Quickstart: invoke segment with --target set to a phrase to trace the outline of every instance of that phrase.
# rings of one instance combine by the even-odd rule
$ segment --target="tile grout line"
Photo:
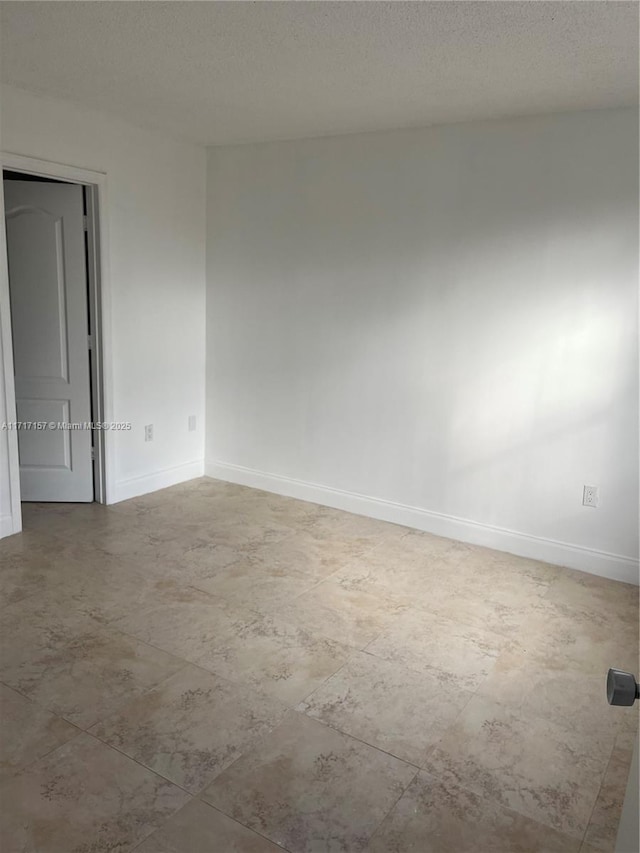
[[[41,710],[62,721],[76,730],[74,734],[66,740],[59,743],[46,751],[12,773],[0,784],[2,786],[9,784],[18,776],[27,771],[34,764],[50,755],[57,750],[73,741],[81,734],[86,733],[85,730],[63,717],[54,712],[2,681],[0,684],[15,692],[26,700],[35,705]]]
[[[419,765],[404,758],[402,758],[388,751],[383,749],[379,746],[371,743],[350,733],[346,732],[334,725],[318,718],[313,717],[293,707],[292,712],[304,717],[349,739],[362,744],[367,747],[415,769],[416,773],[424,769]]]
[[[197,800],[213,810],[223,815],[244,828],[254,833],[276,847],[284,851],[284,853],[295,853],[295,851],[290,851],[281,844],[277,842],[250,826],[235,818],[220,808],[203,799],[198,795],[196,798]]]
[[[197,802],[217,813],[222,815],[250,832],[254,833],[261,838],[263,838],[271,844],[282,849],[286,853],[290,853],[286,848],[259,832],[254,828],[243,823],[221,809],[202,799],[200,795],[210,783],[208,783],[198,794],[192,794],[188,791],[186,791],[190,798],[186,803],[167,816],[160,826],[154,827],[149,834],[144,837],[131,848],[131,853],[138,849],[154,835],[158,832],[177,815],[193,802]],[[148,770],[145,764],[141,765]],[[178,785],[181,790],[186,790]],[[171,782],[172,785],[176,783]],[[160,777],[164,779],[166,777]]]
[[[615,750],[615,745],[617,736],[616,734],[613,741],[611,751],[601,779],[600,784],[587,820],[585,824],[584,832],[581,841],[581,846],[587,843],[586,838],[599,798],[603,788],[607,773],[613,759],[613,754]]]
[[[398,805],[417,778],[422,771],[418,767],[415,773],[409,782],[395,801],[389,810],[388,810],[367,839],[367,845],[370,845],[376,835],[388,818],[394,812]]]

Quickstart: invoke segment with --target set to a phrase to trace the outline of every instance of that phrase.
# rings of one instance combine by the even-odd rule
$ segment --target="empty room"
[[[2,164],[0,267],[0,851],[7,853],[638,853],[639,533],[639,3],[622,1],[244,2],[37,2],[0,2],[0,159]]]

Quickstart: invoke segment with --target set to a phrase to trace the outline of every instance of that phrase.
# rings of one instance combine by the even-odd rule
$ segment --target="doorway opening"
[[[73,178],[5,167],[3,173],[15,403],[20,502],[107,502],[105,467],[105,432],[95,426],[105,424],[104,407],[98,185]]]

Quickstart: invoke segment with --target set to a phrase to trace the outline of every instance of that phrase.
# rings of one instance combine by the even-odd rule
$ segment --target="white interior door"
[[[21,496],[23,501],[52,501],[91,502],[93,498],[92,430],[58,428],[59,424],[88,424],[91,419],[87,292],[82,187],[74,184],[6,180],[4,184],[17,418],[22,425],[18,432]]]

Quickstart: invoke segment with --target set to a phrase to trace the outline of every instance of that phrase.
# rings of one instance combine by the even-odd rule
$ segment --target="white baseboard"
[[[116,503],[134,497],[152,492],[202,476],[204,472],[204,460],[198,460],[182,465],[164,469],[153,473],[131,478],[117,482],[110,503]]]
[[[633,558],[521,533],[427,510],[266,473],[236,465],[219,462],[206,462],[205,475],[218,479],[323,505],[421,530],[440,536],[492,548],[528,558],[576,569],[615,580],[638,585],[639,581],[639,561]]]
[[[14,534],[14,521],[12,515],[4,515],[0,517],[0,539]]]

